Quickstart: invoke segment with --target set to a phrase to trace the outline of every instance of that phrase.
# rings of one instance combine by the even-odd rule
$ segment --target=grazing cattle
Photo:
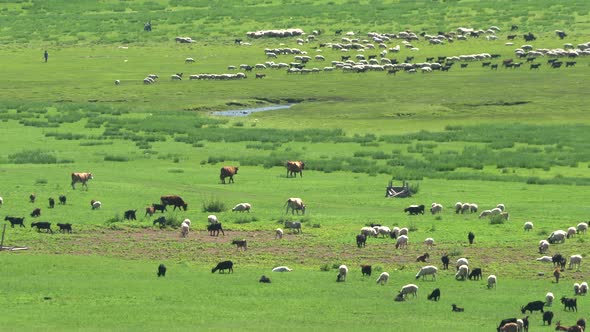
[[[259,280],[260,283],[271,283],[271,280],[267,277],[264,275],[263,274]]]
[[[424,214],[425,206],[423,205],[410,205],[410,206],[404,209],[404,212],[408,213],[411,215],[413,215]]]
[[[543,322],[543,324],[544,326],[546,321],[550,327],[552,320],[554,316],[553,312],[551,311],[547,311],[543,313],[543,318],[542,316]]]
[[[48,197],[49,207],[50,208],[54,208],[55,204],[55,200],[54,199],[50,197],[49,199]]]
[[[564,304],[564,310],[569,310],[578,312],[577,311],[577,299],[575,298],[566,298],[565,296],[561,298],[561,303]]]
[[[167,221],[165,217],[163,216],[161,216],[153,221],[153,225],[159,224],[160,229],[161,228],[165,227]]]
[[[302,177],[302,170],[304,169],[305,163],[302,161],[287,161],[286,163],[287,173],[287,177],[295,175],[298,173],[300,174],[300,177]]]
[[[220,169],[220,179],[223,185],[224,183],[225,185],[225,178],[229,177],[229,179],[228,183],[234,183],[233,175],[237,175],[239,167],[231,166],[225,166]]]
[[[208,224],[207,228],[207,232],[208,230],[210,236],[218,236],[221,231],[222,235],[225,235],[221,223],[216,223],[214,224]]]
[[[150,207],[146,207],[145,211],[146,211],[144,216],[147,215],[149,215],[151,217],[155,212],[155,207],[153,206],[148,206]],[[165,205],[164,208],[165,210]]]
[[[296,210],[298,215],[300,210],[301,210],[303,215],[304,213],[305,215],[305,205],[302,200],[301,198],[289,198],[286,202],[285,204],[286,208],[286,212],[287,214],[290,208],[292,211],[292,215]]]
[[[38,232],[42,229],[44,229],[48,232],[46,233],[53,233],[53,231],[51,229],[51,223],[47,222],[33,222],[35,223],[31,223],[31,228],[36,227]]]
[[[366,243],[366,235],[364,234],[358,234],[356,237],[356,241],[358,248],[365,247]]]
[[[285,228],[289,229],[293,229],[298,233],[302,233],[301,226],[301,222],[297,221],[293,222],[294,221],[285,221]]]
[[[159,204],[153,203],[151,207],[153,208],[151,215],[152,214],[156,212],[154,211],[160,211],[162,213],[167,210],[166,204]],[[146,215],[147,213],[147,208],[146,210]]]
[[[136,211],[138,210],[128,210],[124,212],[124,219],[129,220],[136,220]]]
[[[68,223],[58,223],[57,226],[59,227],[59,231],[63,233],[72,233],[72,224]]]
[[[60,195],[59,198],[59,204],[64,205],[66,204],[66,201],[67,199],[65,195]]]
[[[72,179],[71,185],[74,190],[75,188],[75,184],[78,182],[82,183],[82,186],[85,186],[88,190],[87,181],[93,179],[93,177],[91,173],[80,173],[76,172],[71,174],[71,181]]]
[[[36,208],[30,213],[31,217],[39,217],[41,214],[41,210],[40,208]]]
[[[165,277],[167,269],[165,265],[164,264],[160,264],[158,267],[157,277]]]
[[[464,312],[464,308],[459,307],[455,304],[450,305],[452,306],[452,311],[455,312]]]
[[[436,301],[434,302],[439,301],[440,297],[440,290],[439,288],[435,288],[428,296],[427,299],[429,300]]]
[[[14,228],[14,225],[20,225],[20,227],[25,227],[24,224],[24,217],[14,217],[6,216],[4,220],[7,221],[9,221],[11,223],[11,227]]]
[[[521,310],[522,314],[525,314],[527,310],[532,314],[534,310],[535,311],[540,311],[543,313],[544,302],[542,301],[532,301],[534,302],[530,302],[525,306],[521,306]]]
[[[244,239],[240,240],[233,240],[232,243],[234,245],[236,245],[236,250],[243,249],[244,251],[247,250],[247,241]]]
[[[34,203],[36,199],[36,195],[35,193],[31,193],[29,197],[30,203]]]
[[[179,196],[173,195],[170,195],[166,196],[161,196],[160,199],[162,204],[166,205],[170,205],[174,206],[173,212],[175,210],[177,209],[175,208],[184,209],[185,212],[187,209],[188,204],[184,202],[184,200]]]
[[[361,265],[361,271],[363,276],[368,275],[366,276],[371,276],[372,272],[372,266],[370,265]]]
[[[214,273],[219,270],[219,273],[225,273],[225,269],[229,271],[229,273],[233,273],[233,262],[231,261],[223,261],[219,263],[212,269],[212,273]]]

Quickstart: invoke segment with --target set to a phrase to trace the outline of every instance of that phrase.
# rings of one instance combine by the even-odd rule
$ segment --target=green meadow
[[[590,6],[584,1],[289,1],[138,1],[21,1],[2,1],[0,8],[0,192],[0,217],[25,217],[25,228],[6,226],[3,245],[28,247],[27,251],[0,251],[0,331],[306,330],[492,331],[503,318],[522,317],[520,307],[554,292],[554,320],[568,326],[587,316],[588,298],[577,295],[579,312],[565,311],[558,299],[573,296],[573,282],[588,281],[588,234],[578,234],[561,244],[552,244],[547,254],[583,255],[582,267],[562,271],[559,283],[554,282],[552,264],[538,262],[538,243],[554,231],[589,221],[590,145],[587,84],[590,62],[587,56],[561,57],[562,68],[551,68],[548,55],[519,59],[513,50],[527,43],[538,49],[560,49],[590,42]],[[387,49],[401,44],[399,53],[388,52],[386,57],[400,61],[484,53],[500,55],[496,59],[456,62],[448,72],[387,74],[387,70],[361,73],[322,70],[345,55],[378,55],[382,50],[366,33],[396,33],[407,30],[435,34],[467,27],[486,30],[492,25],[500,27],[496,41],[480,36],[432,46],[422,36],[407,49],[399,38],[386,41]],[[188,75],[235,73],[229,66],[295,62],[293,54],[268,59],[264,49],[299,48],[313,59],[305,67],[319,70],[308,74],[288,74],[285,69],[256,69],[241,80],[190,80]],[[360,228],[372,224],[409,228],[409,248],[396,250],[394,238],[369,238],[364,249],[354,243]],[[188,210],[144,215],[146,207],[173,193],[188,202]],[[455,281],[454,261],[467,256],[471,268],[482,267],[484,280]],[[249,30],[302,28],[308,35],[288,38],[247,38]],[[375,44],[375,49],[339,51],[325,45],[341,43],[348,31],[363,44]],[[407,180],[414,192],[411,198],[383,198],[389,181],[398,186]],[[234,117],[214,115],[217,111],[254,109],[279,104],[290,108]],[[478,218],[479,212],[505,203],[510,220]],[[306,204],[305,216],[284,212],[288,197],[301,197]],[[226,165],[240,166],[234,184],[220,184],[219,169]],[[436,281],[414,279],[416,271],[430,263],[440,268]],[[410,282],[419,285],[418,297],[395,303],[399,289]],[[93,172],[87,188],[70,186],[71,172]],[[284,221],[302,221],[301,235],[285,229],[283,240],[275,239],[275,229],[284,227]],[[226,235],[209,236],[206,227],[209,214],[216,214]],[[287,177],[286,160],[304,160],[303,177]],[[234,261],[234,274],[211,274],[211,268],[224,259]],[[455,202],[478,203],[478,213],[455,214]],[[532,330],[551,330],[537,313],[528,314]],[[51,221],[54,234],[38,233],[30,224],[36,221]],[[403,212],[410,204],[425,204],[425,215],[410,216]],[[337,269],[343,263],[350,269],[346,282],[336,283]],[[186,217],[192,221],[189,237],[181,238],[179,225]],[[68,204],[48,208],[48,198],[66,195]],[[231,212],[233,206],[244,201],[253,205],[250,213]],[[441,215],[431,215],[427,209],[433,201],[445,206]],[[248,251],[238,251],[231,243],[235,239],[247,239]],[[501,68],[505,58],[523,63],[520,69]],[[73,234],[59,233],[56,223],[72,223]],[[381,271],[391,274],[385,287],[374,284]],[[451,257],[451,270],[442,270],[440,256],[446,253]],[[491,273],[498,277],[497,289],[487,289],[486,279]],[[360,264],[373,265],[372,277],[361,276]],[[440,287],[441,301],[427,301],[427,294]],[[155,277],[160,262],[169,267],[166,278]],[[136,221],[123,220],[125,210],[138,210]],[[142,83],[148,73],[160,76],[153,85]],[[274,274],[271,269],[284,264],[294,271]],[[175,43],[175,36],[190,36],[195,43]],[[154,218],[164,215],[166,227],[154,227]],[[427,251],[431,256],[427,264],[414,260]],[[313,30],[319,31],[314,40],[297,43],[297,38],[307,39]],[[538,39],[525,43],[522,34],[533,32]],[[466,308],[464,313],[451,313],[451,303]],[[434,237],[435,247],[428,250],[422,241]],[[91,210],[90,200],[102,201],[101,209]],[[501,66],[497,71],[482,65],[485,60]],[[33,208],[42,208],[39,219],[29,216]],[[553,31],[564,30],[569,35],[561,41]],[[522,230],[526,220],[535,223],[532,231]],[[257,283],[262,274],[271,278],[271,284]],[[181,82],[169,79],[174,73],[184,73]],[[466,242],[469,231],[476,235],[474,245]],[[506,45],[510,34],[518,35],[511,45]],[[530,69],[529,62],[542,64],[538,70]],[[142,31],[149,20],[153,31]]]

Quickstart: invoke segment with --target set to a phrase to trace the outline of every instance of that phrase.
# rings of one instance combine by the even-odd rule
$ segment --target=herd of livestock
[[[402,31],[395,33],[368,32],[365,37],[357,37],[355,32],[348,32],[337,41],[332,37],[321,36],[318,29],[309,34],[300,29],[274,30],[248,32],[247,37],[251,39],[266,38],[293,38],[298,47],[286,47],[282,42],[280,47],[264,48],[265,61],[253,64],[228,65],[227,70],[232,71],[240,69],[245,72],[231,73],[196,73],[188,76],[190,80],[230,80],[247,78],[247,72],[257,71],[255,78],[263,78],[267,75],[260,72],[269,69],[285,70],[289,74],[302,74],[340,71],[344,73],[359,73],[377,71],[394,74],[398,72],[415,73],[431,73],[435,71],[445,72],[455,67],[462,69],[477,65],[495,70],[499,68],[516,69],[526,66],[532,71],[547,67],[553,69],[564,67],[575,67],[577,63],[575,59],[590,56],[590,42],[576,44],[565,42],[561,48],[534,47],[537,37],[530,32],[521,36],[515,33],[500,37],[500,28],[492,26],[486,29],[478,29],[459,27],[455,31],[433,34]],[[512,54],[506,55],[490,53],[440,55],[436,57],[428,56],[419,61],[419,55],[427,47],[434,47],[444,53],[444,44],[457,42],[464,43],[470,40],[484,40],[494,43],[502,42],[501,38],[505,38],[504,46],[512,48]],[[144,80],[144,84],[154,84],[158,78],[158,74],[149,74]],[[176,37],[176,42],[187,43],[195,43],[190,37]],[[561,40],[569,36],[563,30],[556,30],[555,35]],[[170,75],[170,80],[183,80],[182,72]],[[252,45],[252,43],[236,39],[236,45]],[[196,63],[194,57],[187,57],[184,62],[188,64]],[[514,43],[521,38],[525,41],[519,47]],[[120,84],[120,80],[115,80],[116,85]],[[329,65],[319,65],[330,61]],[[337,30],[338,35],[343,33]]]

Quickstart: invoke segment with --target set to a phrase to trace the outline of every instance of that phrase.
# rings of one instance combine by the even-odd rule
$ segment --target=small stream
[[[275,105],[255,108],[241,109],[237,110],[217,111],[211,113],[212,115],[221,116],[227,116],[236,117],[247,116],[253,113],[266,111],[288,109],[295,104],[287,104],[283,105]]]

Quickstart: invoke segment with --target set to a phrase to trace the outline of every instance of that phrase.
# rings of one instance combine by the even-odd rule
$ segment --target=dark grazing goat
[[[361,265],[361,271],[363,276],[367,275],[370,276],[371,276],[372,272],[372,266],[370,265]]]
[[[53,232],[50,227],[51,227],[51,223],[47,222],[33,222],[35,223],[31,223],[31,227],[37,227],[38,232],[39,231],[42,229],[48,230],[47,231],[48,233],[52,233],[53,235]]]
[[[218,262],[217,266],[212,269],[212,273],[214,273],[219,270],[219,273],[225,273],[225,269],[229,271],[229,273],[233,273],[233,262],[231,261],[224,261],[219,263]]]
[[[207,229],[209,233],[210,236],[218,236],[220,231],[221,231],[222,234],[225,235],[221,223],[214,223],[216,224],[211,224],[207,225]]]
[[[435,288],[428,296],[428,300],[437,301],[440,299],[440,290],[439,288]]]
[[[14,228],[14,225],[20,225],[20,227],[25,227],[24,224],[24,217],[14,217],[6,216],[4,220],[7,221],[9,221],[11,223],[11,227]]]
[[[561,298],[561,303],[564,304],[564,310],[569,310],[578,312],[577,311],[577,299],[575,298],[566,298],[565,296]]]
[[[157,277],[165,277],[167,269],[165,265],[164,264],[160,264],[158,267]]]
[[[459,307],[455,304],[452,304],[452,311],[455,312],[464,312],[464,308]]]
[[[68,223],[58,223],[57,225],[62,233],[72,233],[72,224]]]
[[[471,280],[478,280],[482,279],[482,272],[481,268],[474,268],[470,273],[468,277]]]
[[[236,245],[236,250],[239,250],[241,247],[244,251],[247,250],[247,241],[244,239],[241,240],[233,240],[232,243],[234,245]]]
[[[267,277],[264,275],[262,275],[259,281],[261,283],[271,283],[271,280]]]
[[[356,237],[356,241],[358,248],[365,247],[366,243],[366,235],[362,234],[358,234]]]

